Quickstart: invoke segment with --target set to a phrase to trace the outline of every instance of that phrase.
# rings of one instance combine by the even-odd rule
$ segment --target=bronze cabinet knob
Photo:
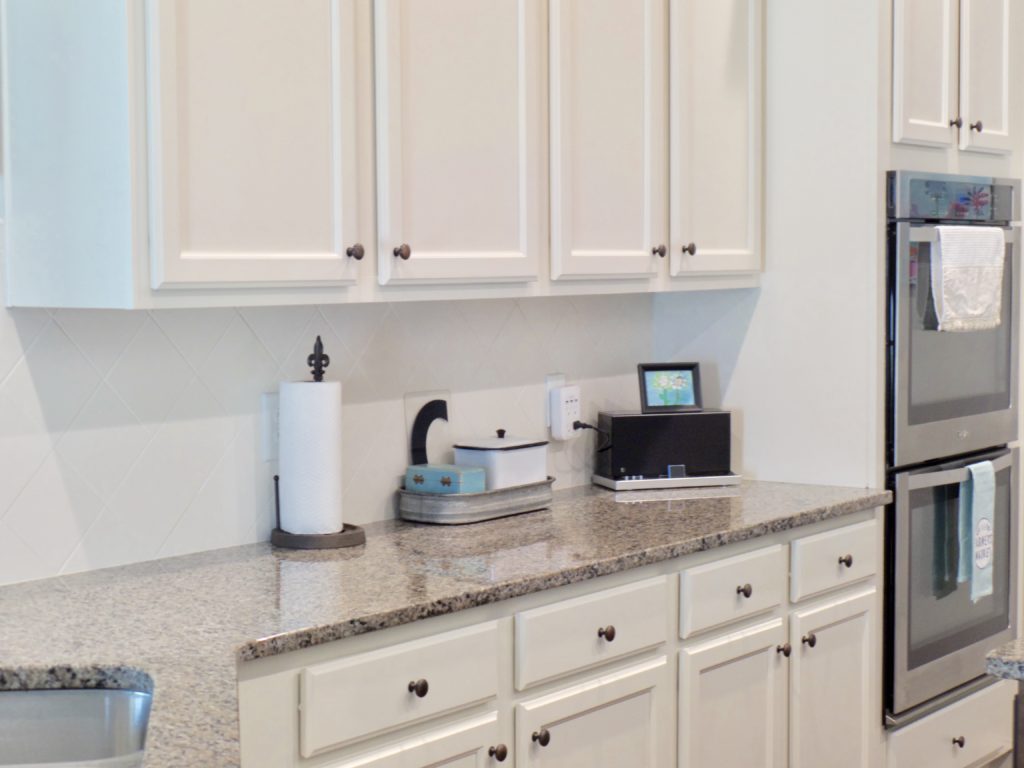
[[[427,694],[429,690],[429,685],[426,679],[420,679],[418,680],[409,682],[408,687],[409,692],[414,693],[419,698],[424,698]]]
[[[663,258],[667,255],[667,247],[663,244],[656,247],[652,247],[652,255],[656,255]]]
[[[695,243],[692,242],[683,246],[681,250],[683,254],[696,255],[697,251],[697,247]]]
[[[815,633],[811,632],[804,636],[803,635],[801,642],[811,648],[815,648],[817,640]]]
[[[365,249],[363,245],[357,242],[356,244],[346,249],[346,255],[349,257],[359,261],[363,259],[365,254]]]
[[[981,120],[979,120],[969,125],[970,129],[978,132],[979,134],[983,132],[983,124]]]
[[[411,256],[411,247],[407,244],[403,244],[393,249],[393,254],[396,258],[400,258],[406,262]]]
[[[609,625],[606,627],[600,628],[597,633],[599,637],[604,639],[609,642],[613,642],[616,636],[616,630],[613,625]]]
[[[838,562],[847,568],[851,568],[853,564],[853,559],[852,554],[847,554],[838,558]]]
[[[504,762],[508,755],[508,749],[506,745],[502,744],[498,744],[497,746],[493,746],[489,748],[488,755],[493,758],[498,762]]]
[[[784,657],[789,658],[791,654],[792,650],[791,644],[787,642],[783,644],[776,647],[776,652],[781,653]]]
[[[748,583],[741,586],[736,586],[736,594],[741,595],[745,598],[750,598],[753,592],[752,585]]]
[[[963,118],[958,116],[957,118],[949,120],[949,124],[951,127],[962,128],[963,124]]]
[[[952,743],[962,749],[965,747],[966,741],[963,735],[952,739]]]
[[[550,742],[551,737],[549,732],[546,728],[542,728],[532,734],[532,741],[542,747],[546,747]]]

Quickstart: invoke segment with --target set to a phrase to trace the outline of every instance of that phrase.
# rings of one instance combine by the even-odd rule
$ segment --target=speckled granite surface
[[[987,655],[987,674],[1006,679],[1024,680],[1024,639],[1018,639],[1004,644]]]
[[[559,493],[551,510],[462,527],[436,527],[396,522],[368,525],[366,546],[333,552],[294,552],[274,550],[267,544],[228,549],[0,588],[0,689],[74,686],[152,688],[154,695],[145,766],[238,766],[236,663],[493,602],[829,519],[888,503],[889,492],[747,481],[738,488],[620,494],[589,488]]]

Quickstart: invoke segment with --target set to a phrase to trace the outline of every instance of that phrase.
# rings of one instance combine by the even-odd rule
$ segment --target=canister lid
[[[548,444],[547,440],[542,441],[511,437],[507,436],[506,430],[498,429],[495,437],[490,437],[472,440],[453,446],[458,449],[489,451],[508,451],[543,446]]]

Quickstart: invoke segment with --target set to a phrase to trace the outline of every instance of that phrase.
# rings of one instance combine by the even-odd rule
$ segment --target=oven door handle
[[[907,489],[911,491],[915,490],[965,482],[968,478],[967,464],[961,468],[909,475],[907,479]],[[1009,452],[991,460],[994,469],[997,473],[1011,466],[1013,459],[1013,453]]]
[[[909,228],[909,242],[913,244],[926,243],[934,243],[938,241],[938,232],[936,226],[913,226]],[[1004,232],[1005,243],[1015,243],[1017,240],[1017,228],[1013,226],[1000,227]]]

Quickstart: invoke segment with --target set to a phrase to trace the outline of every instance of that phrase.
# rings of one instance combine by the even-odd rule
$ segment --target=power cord
[[[595,450],[598,452],[604,452],[608,450],[612,447],[610,436],[607,432],[593,425],[577,420],[573,422],[573,430],[584,430],[589,429],[597,432],[605,438],[606,443],[604,446],[600,446]]]

